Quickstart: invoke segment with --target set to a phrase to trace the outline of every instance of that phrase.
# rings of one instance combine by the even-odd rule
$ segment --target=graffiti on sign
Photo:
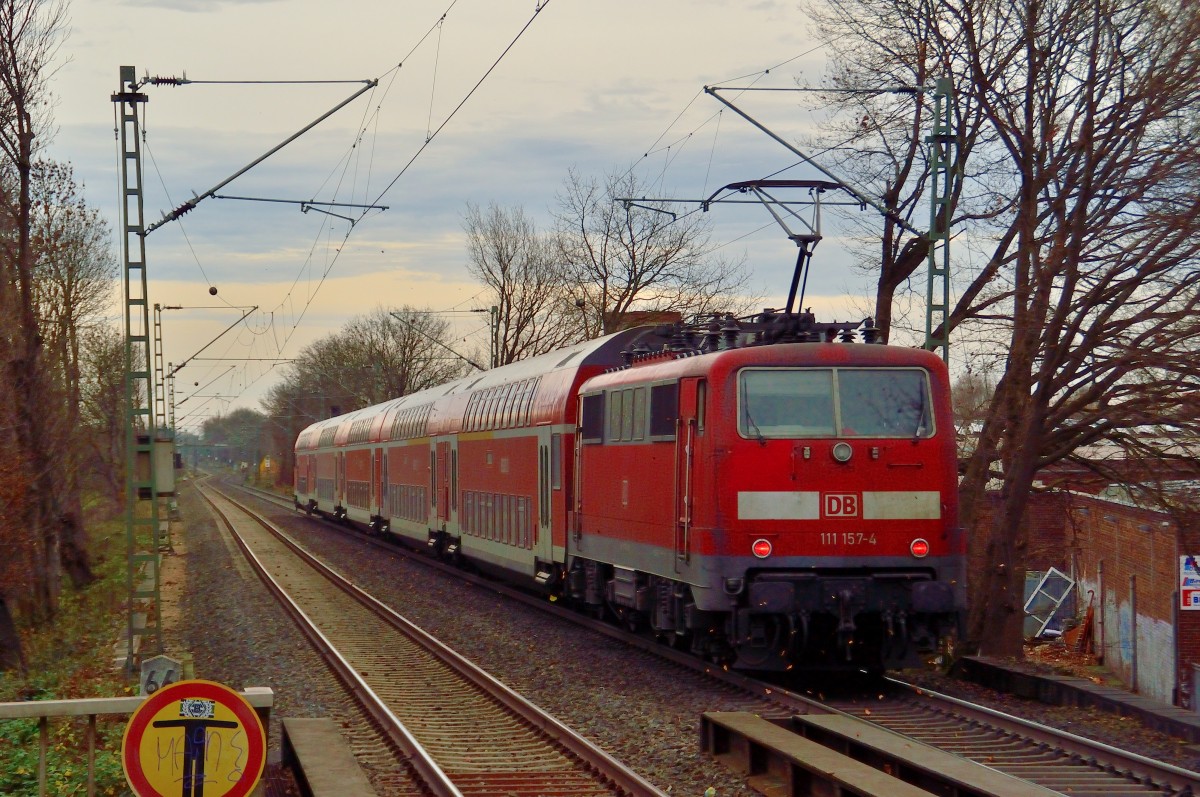
[[[266,736],[258,715],[240,694],[219,683],[200,680],[185,680],[161,686],[131,716],[122,743],[122,761],[128,783],[137,797],[246,797],[254,788],[261,776],[265,762]]]

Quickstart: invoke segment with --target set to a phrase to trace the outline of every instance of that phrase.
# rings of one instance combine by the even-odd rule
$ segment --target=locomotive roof
[[[926,350],[880,344],[829,342],[805,342],[746,346],[705,353],[683,353],[657,352],[635,361],[632,365],[614,368],[592,377],[583,385],[582,390],[592,390],[651,380],[705,375],[721,369],[763,365],[798,367],[865,366],[909,366],[941,371],[944,365],[937,355]]]

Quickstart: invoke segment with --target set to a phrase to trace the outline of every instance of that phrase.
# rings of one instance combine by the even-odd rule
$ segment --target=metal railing
[[[49,747],[49,730],[51,718],[88,716],[88,724],[86,732],[87,756],[87,796],[95,796],[95,769],[96,716],[101,715],[130,715],[145,701],[145,696],[129,697],[10,702],[0,703],[0,722],[22,719],[37,719],[39,724],[38,797],[47,796],[47,755]],[[267,687],[249,687],[240,693],[259,715],[265,732],[269,727],[269,720],[274,698],[273,690]]]

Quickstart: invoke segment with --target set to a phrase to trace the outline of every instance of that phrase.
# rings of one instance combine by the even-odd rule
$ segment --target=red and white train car
[[[706,656],[746,669],[854,667],[872,669],[911,664],[957,628],[964,606],[965,541],[956,521],[956,456],[946,368],[931,352],[865,343],[834,342],[851,325],[820,325],[803,315],[781,336],[777,322],[699,332],[678,327],[631,329],[314,424],[297,441],[296,505],[407,540],[580,604],[605,608],[628,624],[653,630]],[[807,342],[764,343],[767,336]]]

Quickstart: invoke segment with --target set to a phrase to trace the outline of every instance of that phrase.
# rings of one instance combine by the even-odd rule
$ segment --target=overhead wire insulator
[[[157,76],[147,77],[147,81],[150,85],[157,86],[181,86],[193,82],[185,77],[180,78],[172,76],[170,77]]]

